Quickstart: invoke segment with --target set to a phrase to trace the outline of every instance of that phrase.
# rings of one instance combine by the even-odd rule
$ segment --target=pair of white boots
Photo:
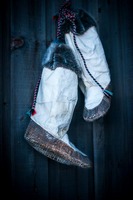
[[[84,94],[84,105],[83,116],[84,120],[91,122],[98,119],[106,114],[110,106],[111,101],[110,92],[107,90],[110,85],[110,73],[103,48],[95,26],[93,24],[88,26],[82,34],[77,34],[75,35],[70,31],[64,34],[65,42],[64,44],[54,40],[48,48],[44,56],[42,63],[43,67],[42,74],[37,94],[34,114],[30,116],[31,120],[24,136],[31,146],[44,155],[58,162],[70,165],[79,166],[83,168],[87,168],[92,167],[92,163],[86,155],[78,149],[70,142],[67,134],[78,98],[78,85]],[[87,70],[85,64],[86,62]]]

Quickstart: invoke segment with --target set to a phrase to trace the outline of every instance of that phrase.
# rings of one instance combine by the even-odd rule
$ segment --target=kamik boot
[[[97,31],[95,22],[87,13],[80,9],[75,12],[75,18],[72,24],[70,20],[70,26],[68,26],[68,21],[66,20],[67,27],[71,27],[66,31],[64,27],[65,33],[65,41],[67,45],[71,48],[78,63],[82,70],[81,78],[79,80],[79,86],[83,93],[85,98],[83,117],[86,121],[93,121],[102,117],[106,114],[110,107],[112,94],[111,89],[111,81],[109,67],[106,59],[104,50],[99,36]]]
[[[77,102],[78,80],[81,70],[78,66],[75,58],[72,51],[68,45],[61,43],[57,41],[53,41],[48,48],[45,54],[42,62],[43,68],[41,76],[40,81],[36,90],[35,94],[34,105],[30,113],[30,122],[25,133],[24,137],[31,146],[39,152],[48,157],[56,161],[64,164],[78,166],[84,168],[89,168],[93,165],[86,155],[74,146],[70,141],[67,133],[71,122],[74,110]]]

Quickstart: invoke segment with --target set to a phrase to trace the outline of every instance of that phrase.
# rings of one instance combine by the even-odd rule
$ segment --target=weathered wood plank
[[[76,172],[75,168],[77,167],[71,166],[60,165],[60,184],[61,182],[60,187],[60,196],[59,196],[60,198],[59,199],[67,200],[68,199],[72,200],[77,198],[76,195],[77,195],[76,180]]]
[[[83,118],[84,99],[83,94],[82,94],[80,89],[79,88],[78,95],[78,102],[76,106],[72,121],[70,128],[70,136],[71,140],[75,146],[87,155],[93,163],[93,158],[92,133],[92,124],[90,124],[84,121]],[[89,198],[93,196],[93,168],[89,169],[76,168],[75,171],[75,179],[76,177],[75,184],[76,189],[75,194],[75,199],[79,199],[81,200],[86,198],[90,199]],[[91,192],[89,189],[87,188],[91,188]]]
[[[123,197],[128,198],[128,186],[126,186],[127,182],[126,175],[128,178],[128,173],[129,167],[128,163],[129,161],[127,156],[127,152],[131,152],[131,150],[128,146],[129,141],[127,135],[129,134],[128,129],[127,99],[127,75],[129,72],[128,63],[125,64],[126,59],[131,59],[131,54],[129,55],[125,53],[127,46],[124,45],[124,41],[126,44],[129,32],[127,34],[126,26],[128,23],[126,15],[128,14],[129,8],[129,4],[125,1],[108,1],[108,11],[104,2],[103,6],[103,10],[101,7],[101,12],[100,25],[99,27],[105,49],[106,49],[108,59],[112,77],[112,83],[114,94],[110,111],[104,121],[105,131],[105,171],[104,175],[105,183],[106,184],[104,198],[107,199],[114,199],[112,198],[120,199]],[[105,32],[105,29],[107,23],[107,32]],[[109,23],[106,22],[107,18]],[[99,185],[101,184],[99,179]]]
[[[11,109],[11,104],[10,97],[11,93],[10,80],[11,82],[10,75],[10,2],[6,1],[4,2],[9,4],[7,8],[5,8],[2,4],[1,11],[1,19],[2,31],[1,46],[2,50],[1,54],[2,58],[1,62],[2,62],[0,67],[1,73],[2,89],[1,87],[2,97],[2,104],[1,111],[2,117],[1,121],[2,125],[1,130],[2,154],[1,173],[3,174],[1,175],[2,181],[2,192],[4,195],[3,190],[7,189],[11,194],[11,168],[12,164],[11,153],[11,123],[10,119]],[[7,197],[7,193],[5,193],[5,198]]]
[[[17,49],[12,52],[11,63],[11,85],[12,89],[11,102],[12,105],[11,114],[12,125],[11,129],[12,137],[13,170],[12,168],[14,186],[13,190],[16,194],[19,199],[24,198],[25,196],[33,199],[35,198],[40,199],[43,195],[43,198],[48,199],[48,164],[47,159],[41,157],[40,154],[30,147],[24,139],[24,134],[26,130],[27,126],[29,122],[29,118],[24,119],[23,117],[30,108],[32,103],[34,90],[41,71],[41,63],[42,55],[46,47],[45,34],[45,18],[43,18],[45,11],[45,1],[12,1],[12,35],[15,37],[22,36],[24,39],[24,46],[19,49]]]
[[[103,200],[110,197],[106,197],[107,191],[107,186],[106,179],[105,175],[108,170],[107,167],[106,152],[106,135],[108,134],[108,130],[109,128],[110,130],[110,121],[113,119],[109,118],[108,121],[108,129],[107,129],[105,129],[106,120],[111,111],[113,105],[111,105],[111,107],[107,114],[105,116],[98,120],[93,123],[93,132],[94,136],[93,140],[94,144],[94,175],[95,199],[98,200]],[[109,60],[110,58],[110,39],[112,32],[110,32],[110,26],[111,22],[109,17],[110,7],[109,1],[98,1],[98,5],[97,10],[98,12],[97,29],[100,38],[104,49],[106,58],[109,65],[109,68],[111,68]],[[114,11],[115,10],[111,11],[114,12]]]
[[[132,103],[133,95],[132,91],[133,87],[130,87],[131,81],[131,79],[133,72],[131,69],[133,65],[132,66],[133,49],[132,45],[133,41],[133,29],[130,25],[132,22],[133,16],[132,11],[133,7],[131,3],[131,1],[127,1],[123,0],[122,2],[118,1],[119,13],[118,11],[119,23],[119,36],[120,40],[121,56],[121,61],[120,65],[121,65],[120,71],[121,85],[119,89],[120,89],[122,93],[121,100],[121,108],[122,112],[121,119],[121,132],[118,134],[120,138],[120,144],[119,151],[117,151],[118,155],[116,172],[117,176],[116,177],[116,181],[115,181],[118,186],[117,192],[120,197],[122,196],[126,198],[131,198],[131,195],[133,198],[132,191],[132,185],[133,173],[131,165],[131,158],[133,154],[133,147],[132,149],[133,141],[133,136],[132,134],[133,126],[131,123],[133,116],[132,110],[133,108]]]
[[[2,103],[3,99],[2,98],[3,90],[2,86],[3,86],[2,82],[3,82],[2,78],[3,76],[2,63],[3,65],[2,60],[2,42],[1,42],[0,51],[0,111],[1,109],[0,116],[0,156],[1,170],[1,175],[2,173],[2,162],[3,158],[2,153]],[[0,40],[2,41],[2,37],[3,39],[2,34],[2,12],[1,12],[0,13]],[[0,9],[1,7],[1,2],[0,4]],[[1,9],[0,10],[1,11]]]

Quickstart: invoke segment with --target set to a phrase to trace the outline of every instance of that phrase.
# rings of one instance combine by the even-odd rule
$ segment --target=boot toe
[[[104,116],[108,111],[110,107],[111,101],[111,99],[105,96],[104,96],[100,104],[99,105],[92,109],[87,109],[85,106],[83,113],[83,117],[85,121],[93,122],[94,121]]]
[[[88,158],[88,157],[83,155],[77,151],[76,151],[70,146],[64,142],[59,139],[56,138],[50,134],[45,130],[37,124],[32,120],[31,120],[28,126],[25,134],[24,137],[29,144],[36,150],[42,154],[46,156],[51,159],[63,164],[70,165],[78,166],[84,168],[88,168],[92,167],[92,163]]]

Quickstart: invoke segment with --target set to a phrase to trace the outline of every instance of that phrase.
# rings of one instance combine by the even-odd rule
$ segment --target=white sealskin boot
[[[73,35],[73,26],[72,29],[71,27],[69,32],[65,33],[65,41],[67,45],[71,48],[79,65],[82,69],[81,79],[79,79],[79,85],[84,95],[85,99],[85,103],[84,107],[83,118],[87,121],[93,121],[105,115],[109,109],[110,108],[112,92],[110,91],[111,81],[109,68],[106,59],[104,50],[100,39],[96,29],[95,22],[94,24],[92,19],[91,21],[89,15],[83,11],[79,10],[76,15],[75,26],[75,30]]]
[[[36,102],[34,110],[31,115],[31,119],[24,136],[31,146],[44,155],[56,161],[64,164],[78,166],[84,168],[88,168],[92,166],[91,162],[86,155],[79,150],[70,142],[68,137],[67,132],[69,128],[75,107],[77,102],[78,80],[78,76],[81,72],[78,66],[74,56],[70,47],[65,44],[56,42],[52,42],[46,52],[42,63],[43,69],[37,94]]]

